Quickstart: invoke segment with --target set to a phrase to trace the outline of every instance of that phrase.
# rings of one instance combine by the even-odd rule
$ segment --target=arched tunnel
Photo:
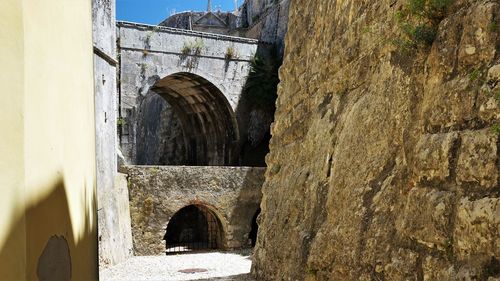
[[[235,115],[229,103],[221,91],[212,83],[200,76],[190,73],[176,73],[159,80],[150,89],[165,99],[172,108],[180,121],[184,140],[186,161],[184,165],[207,166],[226,166],[238,164],[238,150],[239,132]]]

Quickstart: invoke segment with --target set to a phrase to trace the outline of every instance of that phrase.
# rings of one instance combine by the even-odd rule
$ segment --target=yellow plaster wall
[[[0,143],[0,219],[0,280],[37,280],[37,270],[38,260],[49,238],[54,235],[64,236],[69,245],[72,265],[72,280],[97,280],[97,254],[95,205],[95,146],[91,1],[83,0],[62,1],[58,0],[1,0],[0,5],[0,61],[3,70],[0,79],[2,85],[0,109],[0,131],[3,137]]]
[[[24,130],[23,118],[24,98],[24,83],[23,79],[24,67],[23,47],[24,43],[22,13],[22,2],[17,0],[0,0],[0,65],[2,70],[0,76],[0,86],[2,84],[0,108],[0,130],[1,134],[0,143],[0,280],[20,280],[24,278],[25,266],[24,254],[25,250],[24,205],[24,148],[23,144]]]

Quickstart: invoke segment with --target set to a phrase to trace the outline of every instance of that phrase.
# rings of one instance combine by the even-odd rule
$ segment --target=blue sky
[[[116,0],[117,12],[117,19],[119,20],[150,24],[157,24],[159,23],[173,13],[190,10],[197,11],[205,11],[207,8],[207,0]],[[234,10],[234,0],[212,0],[213,9],[220,6],[222,11],[230,11]],[[242,4],[243,0],[238,0],[238,5]]]

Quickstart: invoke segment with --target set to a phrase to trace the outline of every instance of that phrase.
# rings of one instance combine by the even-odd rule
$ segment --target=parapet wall
[[[164,255],[166,251],[164,237],[168,223],[174,214],[185,206],[196,204],[205,206],[216,214],[222,225],[223,232],[223,249],[231,249],[247,247],[253,217],[259,208],[261,199],[261,188],[264,178],[265,168],[226,167],[218,167],[132,166],[124,166],[121,171],[128,174],[128,183],[130,195],[130,206],[134,249],[136,255]]]

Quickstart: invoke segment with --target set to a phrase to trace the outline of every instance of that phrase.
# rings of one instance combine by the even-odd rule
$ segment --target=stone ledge
[[[129,28],[133,28],[141,30],[154,30],[173,34],[194,36],[219,40],[231,41],[235,42],[251,44],[255,44],[256,45],[260,43],[259,40],[240,37],[230,36],[226,35],[222,35],[197,31],[187,30],[175,28],[160,26],[143,24],[131,22],[119,21],[117,23],[117,27]]]

